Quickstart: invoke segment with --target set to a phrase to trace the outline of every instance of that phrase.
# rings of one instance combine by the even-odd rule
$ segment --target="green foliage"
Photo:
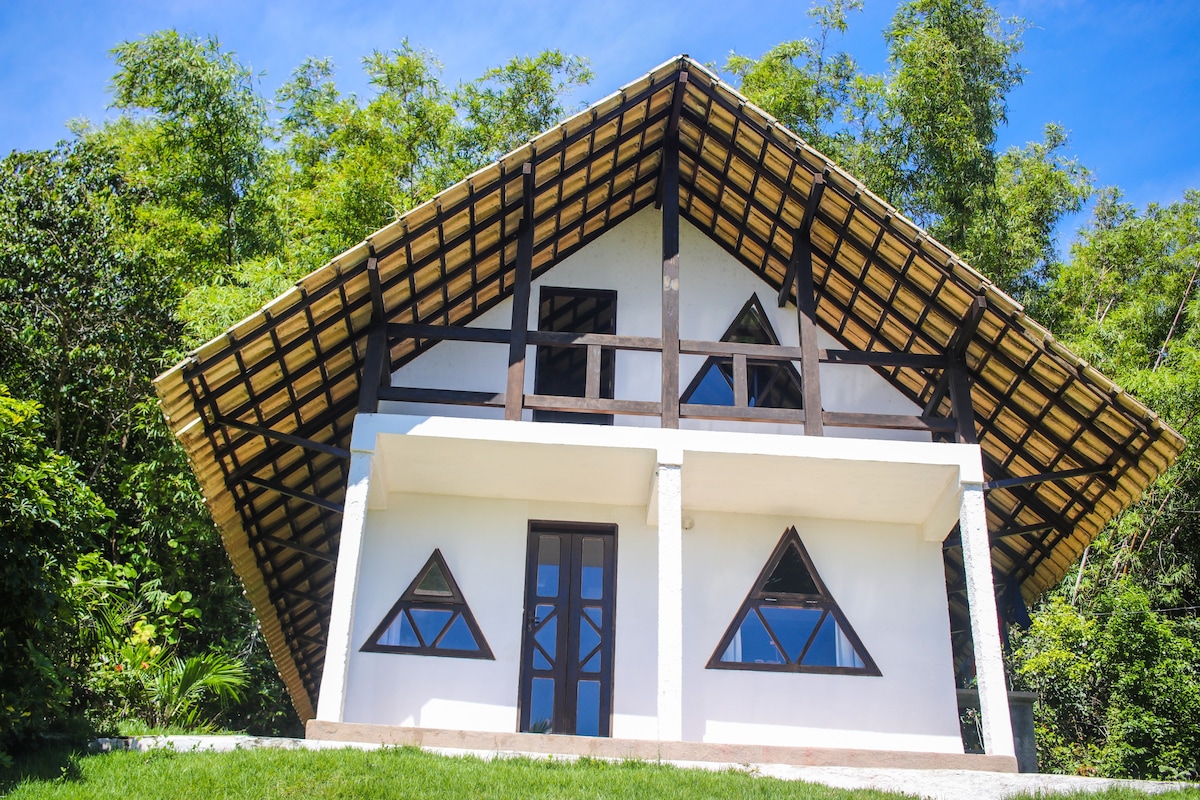
[[[725,64],[747,96],[928,229],[965,259],[1022,300],[1039,287],[1057,259],[1056,227],[1065,216],[1079,211],[1091,194],[1090,174],[1065,152],[1069,138],[1061,128],[1048,124],[1043,140],[997,155],[994,148],[998,126],[1005,121],[1007,93],[1020,82],[1023,73],[1015,59],[1021,48],[1022,20],[1004,20],[984,0],[916,0],[901,5],[886,33],[891,69],[884,75],[862,74],[851,55],[831,51],[831,38],[846,31],[849,13],[862,5],[851,0],[816,2],[810,12],[819,36],[780,43],[757,60],[734,54]]]
[[[0,384],[0,532],[0,673],[0,750],[8,749],[53,726],[55,719],[66,714],[72,698],[71,684],[79,678],[71,667],[72,631],[68,600],[70,573],[77,553],[111,517],[101,500],[80,479],[73,461],[45,446],[38,425],[38,405],[15,398]]]
[[[229,53],[223,52],[215,38],[199,39],[169,29],[113,48],[118,71],[112,82],[114,107],[143,114],[116,128],[118,141],[125,145],[129,175],[152,193],[146,218],[165,225],[151,232],[153,248],[181,251],[183,265],[218,271],[269,249],[273,233],[263,188],[262,172],[267,143],[266,105],[255,89],[252,74]]]
[[[1148,593],[1125,580],[1098,598],[1086,616],[1059,598],[1052,599],[1037,615],[1032,629],[1022,638],[1015,654],[1017,684],[1042,694],[1036,719],[1043,769],[1120,777],[1195,778],[1200,761],[1200,661],[1200,628],[1190,622],[1177,622],[1152,610]]]

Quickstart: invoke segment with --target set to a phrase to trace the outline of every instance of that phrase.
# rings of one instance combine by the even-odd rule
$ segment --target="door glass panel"
[[[561,547],[560,538],[556,536],[539,536],[539,543],[537,573],[537,596],[542,597],[558,597],[560,585],[559,573],[560,551]]]
[[[413,608],[409,610],[418,632],[425,646],[432,646],[437,637],[447,625],[453,612],[449,610]]]
[[[529,733],[553,733],[554,694],[555,682],[553,678],[533,677],[530,698]]]
[[[578,658],[582,661],[586,659],[601,643],[601,635],[592,625],[586,615],[581,619],[579,635],[579,649]]]
[[[538,605],[535,623],[536,631],[534,639],[550,658],[556,657],[557,626],[558,618],[554,611],[554,606],[548,605]]]
[[[584,538],[582,544],[581,590],[580,595],[583,599],[596,600],[601,599],[603,595],[604,557],[604,541],[598,538]]]
[[[552,664],[538,647],[535,646],[533,656],[533,665],[536,670],[548,670],[552,669]]]
[[[578,684],[576,718],[576,735],[591,736],[599,736],[600,698],[600,681],[582,680]]]
[[[600,671],[601,663],[601,655],[600,651],[596,651],[582,666],[580,671],[587,673],[595,673]]]

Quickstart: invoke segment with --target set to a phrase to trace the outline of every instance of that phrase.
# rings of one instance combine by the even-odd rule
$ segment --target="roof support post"
[[[796,284],[796,298],[801,356],[801,382],[805,415],[804,431],[806,435],[823,436],[823,419],[819,372],[820,356],[817,338],[816,297],[812,266],[811,227],[824,190],[824,175],[819,173],[814,176],[803,219],[795,235],[791,262],[779,296],[780,306],[785,305],[793,279]]]
[[[983,487],[981,483],[963,483],[960,505],[960,527],[963,549],[963,560],[981,714],[983,744],[986,754],[1015,757],[1015,749],[1009,712],[1008,696],[1002,654]]]
[[[678,428],[680,399],[679,382],[679,330],[680,312],[679,289],[679,147],[677,134],[664,140],[661,182],[663,196],[662,217],[662,302],[661,319],[662,323],[661,382],[661,427],[666,428]],[[680,92],[682,83],[675,90]]]
[[[970,374],[967,366],[966,357],[969,345],[977,330],[987,306],[987,302],[985,296],[976,296],[968,309],[967,314],[950,347],[950,378],[948,387],[951,398],[952,413],[957,425],[957,441],[972,444],[978,444],[971,390]]]
[[[324,663],[315,719],[331,722],[343,722],[350,654],[352,646],[353,617],[361,566],[373,451],[354,450],[351,457],[335,573],[329,626]]]
[[[534,231],[534,181],[533,164],[531,160],[522,166],[523,178],[523,212],[516,257],[506,394],[505,399],[505,419],[519,421],[522,417],[525,377],[525,367],[528,329]]]
[[[378,411],[378,391],[385,379],[390,383],[390,363],[383,296],[381,282],[378,272],[378,260],[373,246],[368,243],[369,251],[366,268],[372,305],[372,314],[370,326],[368,330],[362,375],[359,388],[359,398],[358,413],[374,413]]]
[[[650,503],[656,506],[658,583],[657,701],[656,708],[658,737],[659,741],[680,741],[683,737],[682,725],[683,701],[683,578],[682,545],[683,518],[682,513],[682,451],[658,450],[654,486],[656,496],[650,497]]]

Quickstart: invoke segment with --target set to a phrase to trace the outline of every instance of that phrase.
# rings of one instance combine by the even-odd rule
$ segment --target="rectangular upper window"
[[[616,334],[616,291],[607,290],[541,287],[538,315],[538,330],[551,332]],[[537,349],[534,394],[584,398],[586,391],[587,369],[587,348],[576,346],[539,346]],[[613,424],[612,414],[568,411],[534,410],[533,420],[599,424]],[[603,349],[600,361],[600,398],[614,398],[615,350]]]

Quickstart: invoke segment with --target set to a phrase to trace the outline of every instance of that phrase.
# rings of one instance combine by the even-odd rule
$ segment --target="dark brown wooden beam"
[[[506,329],[417,324],[411,323],[391,323],[387,327],[389,337],[397,339],[424,339],[436,341],[449,340],[488,343],[507,344],[510,340],[510,330]]]
[[[305,502],[336,513],[344,513],[342,505],[302,491],[295,490],[277,481],[250,476],[241,477],[242,482]]]
[[[804,218],[796,235],[789,271],[794,270],[800,348],[802,352],[801,365],[801,383],[806,416],[805,435],[823,436],[824,425],[820,383],[820,358],[817,338],[816,293],[813,276],[812,253],[810,237],[812,221],[818,208],[825,184],[823,175],[819,173],[814,176]]]
[[[506,408],[506,393],[499,393],[392,386],[380,389],[380,399],[389,401],[462,405]]]
[[[509,354],[505,411],[505,420],[520,420],[522,416],[522,400],[524,392],[527,337],[532,274],[533,249],[535,228],[534,215],[534,183],[533,162],[526,162],[523,166],[523,213],[516,258],[512,318],[509,342]]]
[[[538,410],[574,411],[607,413],[644,416],[658,416],[661,412],[660,403],[652,401],[640,401],[599,398],[572,397],[552,395],[537,395],[532,394],[524,396],[524,404],[526,408]]]
[[[373,245],[368,244],[369,252],[366,268],[372,305],[372,325],[376,326],[385,323],[386,315],[382,287],[378,270],[378,260]]]
[[[374,328],[368,333],[359,393],[358,413],[376,413],[378,409],[378,394],[386,376],[390,383],[390,374],[384,365],[390,362],[385,327],[381,325]]]
[[[984,485],[985,490],[1003,489],[1018,486],[1024,486],[1051,481],[1102,474],[1112,471],[1113,465],[1107,464],[1104,465],[1052,472],[987,481]]]
[[[810,240],[812,223],[816,216],[825,187],[824,175],[819,173],[814,175],[809,194],[805,204],[805,211],[794,240],[792,256],[788,264],[778,296],[778,306],[782,309],[790,298],[793,284],[797,277],[802,260],[807,258],[811,274],[811,258],[812,254]],[[748,205],[751,198],[747,198]]]
[[[585,397],[595,399],[600,397],[601,371],[601,346],[593,344],[587,346],[586,361]]]
[[[678,73],[673,91],[671,109],[664,136],[664,142],[678,142],[678,132],[683,96],[686,90],[689,75],[687,71],[682,71]],[[657,188],[655,206],[658,210],[662,208],[667,189],[665,181],[660,180]],[[667,153],[665,146],[663,153],[664,161],[664,166]],[[678,154],[676,149],[676,160]]]
[[[282,432],[234,419],[220,418],[216,423],[229,427],[267,438],[335,456],[347,460],[350,456],[349,450],[309,439],[299,436]]]
[[[738,421],[763,421],[798,424],[805,424],[805,412],[801,409],[789,409],[762,407],[751,407],[737,408],[733,406],[727,406],[687,403],[680,406],[681,417],[686,418]]]
[[[897,352],[864,351],[848,350],[831,350],[819,350],[822,363],[835,363],[889,367],[906,367],[920,369],[944,369],[947,365],[947,359],[939,355],[917,354]]]
[[[664,140],[660,183],[663,195],[662,212],[662,287],[661,426],[665,428],[679,428],[679,326],[680,316],[679,293],[680,276],[679,249],[679,146],[677,136]],[[677,97],[681,97],[679,91],[683,84],[676,84]]]
[[[283,548],[292,550],[317,559],[331,563],[336,563],[336,555],[328,552],[318,550],[309,546],[278,537],[273,535],[262,535],[255,538],[252,542],[263,542],[272,544]]]
[[[562,346],[578,346],[585,347],[595,345],[607,348],[656,352],[662,350],[662,341],[657,338],[595,333],[586,333],[543,331],[529,331],[527,335],[528,344]]]
[[[954,430],[954,420],[907,415],[874,414],[847,412],[823,412],[824,424],[834,427],[854,427],[899,430],[914,430],[934,432]]]
[[[743,354],[735,354],[732,358],[732,369],[734,400],[734,406],[738,408],[749,408],[748,387],[748,378],[747,357]]]

